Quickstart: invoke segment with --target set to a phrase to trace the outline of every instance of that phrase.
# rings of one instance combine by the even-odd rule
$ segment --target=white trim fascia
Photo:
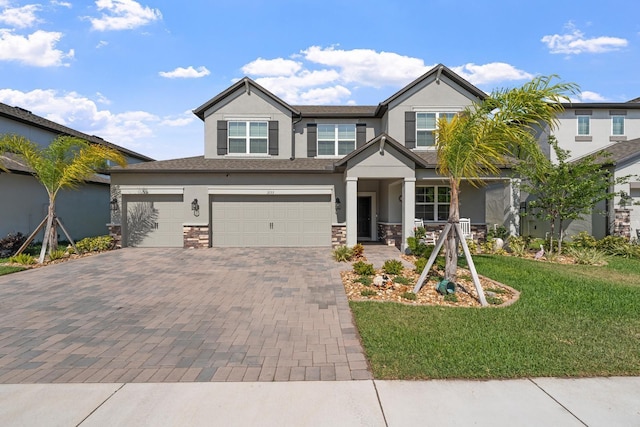
[[[180,195],[184,194],[184,187],[172,186],[142,186],[124,185],[120,185],[120,190],[121,194],[126,195],[133,195],[131,194],[140,195],[148,194],[167,195]]]
[[[333,186],[292,186],[288,185],[254,186],[232,186],[209,186],[207,190],[210,195],[214,194],[215,195],[333,195]]]

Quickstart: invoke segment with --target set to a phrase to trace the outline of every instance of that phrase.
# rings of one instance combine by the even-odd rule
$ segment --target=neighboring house
[[[0,171],[0,239],[10,233],[20,232],[28,236],[47,215],[48,197],[43,186],[31,175],[31,171],[18,156],[6,153],[0,153],[0,161],[10,172]],[[64,225],[74,239],[91,236],[107,234],[107,224],[110,220],[110,180],[108,175],[96,175],[92,180],[75,190],[62,190],[57,199],[56,210]],[[119,150],[130,164],[151,161],[152,159],[108,142],[96,136],[85,134],[33,114],[27,110],[0,103],[0,135],[9,134],[21,135],[38,144],[45,146],[60,135],[68,135],[80,138],[94,144],[101,144]]]
[[[113,233],[123,235],[123,246],[214,247],[235,246],[318,246],[353,245],[360,241],[388,241],[404,249],[407,237],[412,236],[416,217],[422,220],[428,229],[443,229],[449,214],[449,190],[447,178],[437,174],[434,132],[437,118],[454,114],[487,95],[443,65],[439,65],[376,106],[292,106],[248,78],[242,79],[193,111],[204,123],[204,156],[152,162],[112,169],[112,191],[119,201],[120,211],[112,213]],[[512,170],[504,169],[499,176],[486,177],[487,186],[476,189],[466,182],[461,183],[460,216],[470,218],[475,237],[482,238],[488,229],[502,224],[515,234],[519,231],[520,194],[512,182]],[[572,109],[560,120],[575,128]],[[601,147],[593,145],[591,151]]]

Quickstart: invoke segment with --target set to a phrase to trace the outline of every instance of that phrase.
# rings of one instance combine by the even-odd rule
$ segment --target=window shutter
[[[416,145],[416,117],[415,112],[411,111],[407,111],[405,114],[405,144],[406,148],[413,149]]]
[[[269,129],[268,138],[269,138],[268,145],[268,151],[269,155],[273,155],[275,156],[279,154],[278,139],[279,134],[278,131],[278,121],[269,121],[268,124]]]
[[[366,142],[366,124],[362,123],[358,123],[357,125],[356,123],[356,149],[362,147]]]
[[[227,121],[219,120],[217,123],[217,155],[227,155]]]
[[[313,123],[309,123],[307,126],[307,157],[311,158],[316,157],[317,153],[317,124]]]

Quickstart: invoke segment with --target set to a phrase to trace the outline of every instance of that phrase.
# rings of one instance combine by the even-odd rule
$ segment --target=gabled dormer
[[[193,111],[205,124],[205,158],[245,158],[249,157],[260,158],[290,158],[292,141],[291,136],[292,117],[301,115],[297,110],[249,78],[245,77]]]

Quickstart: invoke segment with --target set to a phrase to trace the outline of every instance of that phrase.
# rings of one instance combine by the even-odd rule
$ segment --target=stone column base
[[[183,228],[183,248],[209,248],[209,229],[208,225],[202,226],[192,226],[185,225]]]

